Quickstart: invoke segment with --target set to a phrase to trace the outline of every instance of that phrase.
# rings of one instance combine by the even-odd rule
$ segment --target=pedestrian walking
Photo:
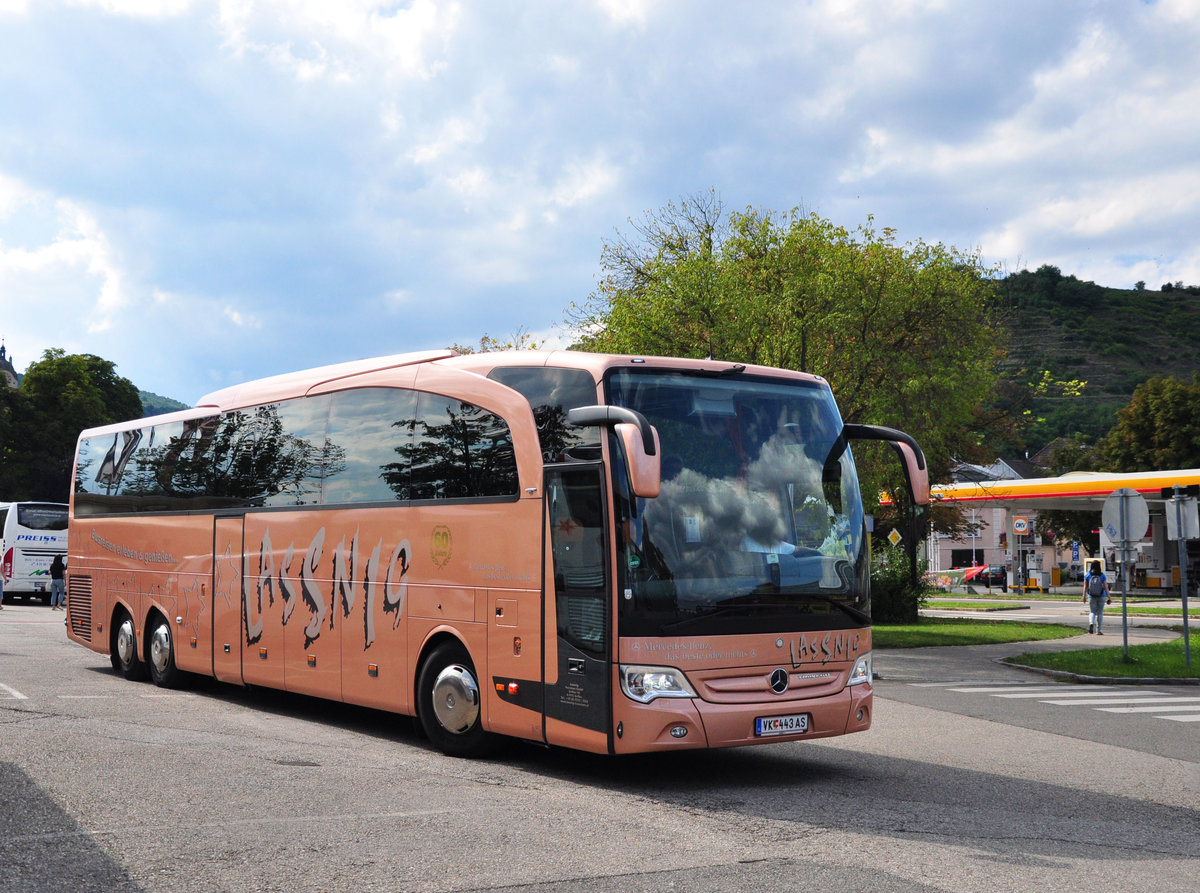
[[[50,567],[51,585],[51,610],[65,610],[64,604],[65,588],[64,582],[65,564],[62,555],[55,555]]]
[[[1089,619],[1088,634],[1103,635],[1102,628],[1104,607],[1107,603],[1111,603],[1107,578],[1102,569],[1101,563],[1097,560],[1091,562],[1089,572],[1085,575],[1083,599],[1089,606]]]

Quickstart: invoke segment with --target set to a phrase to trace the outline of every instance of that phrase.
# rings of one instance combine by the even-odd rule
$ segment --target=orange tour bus
[[[449,755],[477,756],[503,736],[609,754],[742,745],[833,736],[868,729],[872,716],[869,560],[865,518],[849,440],[888,440],[905,463],[913,501],[928,502],[928,474],[914,439],[891,428],[843,424],[826,381],[809,374],[717,361],[603,355],[570,351],[458,354],[442,350],[363,360],[263,379],[208,394],[192,409],[83,431],[78,442],[70,510],[67,630],[71,639],[105,655],[124,677],[173,686],[187,673],[240,685],[264,686],[415,716],[433,744]]]

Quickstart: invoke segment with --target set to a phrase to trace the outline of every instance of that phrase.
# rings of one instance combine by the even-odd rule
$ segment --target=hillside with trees
[[[1009,384],[1037,382],[1047,372],[1049,381],[1082,383],[1076,389],[1046,388],[1040,393],[1025,393],[1027,417],[1022,436],[1024,452],[1034,453],[1053,441],[1079,434],[1092,443],[1102,439],[1117,422],[1117,412],[1130,402],[1137,387],[1158,376],[1189,380],[1200,370],[1200,287],[1168,282],[1153,290],[1140,283],[1133,289],[1109,288],[1068,275],[1050,265],[1034,271],[1021,271],[997,280],[996,323],[1003,335],[1005,355],[1000,363],[1000,380]],[[996,455],[1006,455],[1005,442],[994,444]]]

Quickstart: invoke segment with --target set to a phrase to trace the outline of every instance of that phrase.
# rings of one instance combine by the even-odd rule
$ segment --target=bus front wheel
[[[177,684],[179,674],[175,664],[173,649],[173,638],[166,618],[158,617],[154,624],[149,638],[148,657],[149,674],[152,681],[160,687],[173,687]]]
[[[481,694],[473,665],[467,652],[457,642],[447,642],[434,650],[422,666],[418,681],[418,716],[424,731],[434,745],[445,754],[460,757],[482,756],[493,748],[493,737],[483,729],[481,719]]]
[[[131,616],[126,611],[121,611],[114,620],[113,635],[111,646],[111,661],[113,668],[121,673],[126,679],[134,681],[144,679],[146,674],[146,667],[137,656],[136,641],[136,630]]]

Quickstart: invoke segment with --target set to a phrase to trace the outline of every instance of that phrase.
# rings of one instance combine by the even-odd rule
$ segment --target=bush
[[[915,623],[919,618],[919,610],[926,602],[932,589],[924,582],[927,562],[918,560],[916,575],[918,582],[914,587],[908,556],[903,548],[888,544],[874,550],[872,556],[871,590],[872,618],[874,623]]]

